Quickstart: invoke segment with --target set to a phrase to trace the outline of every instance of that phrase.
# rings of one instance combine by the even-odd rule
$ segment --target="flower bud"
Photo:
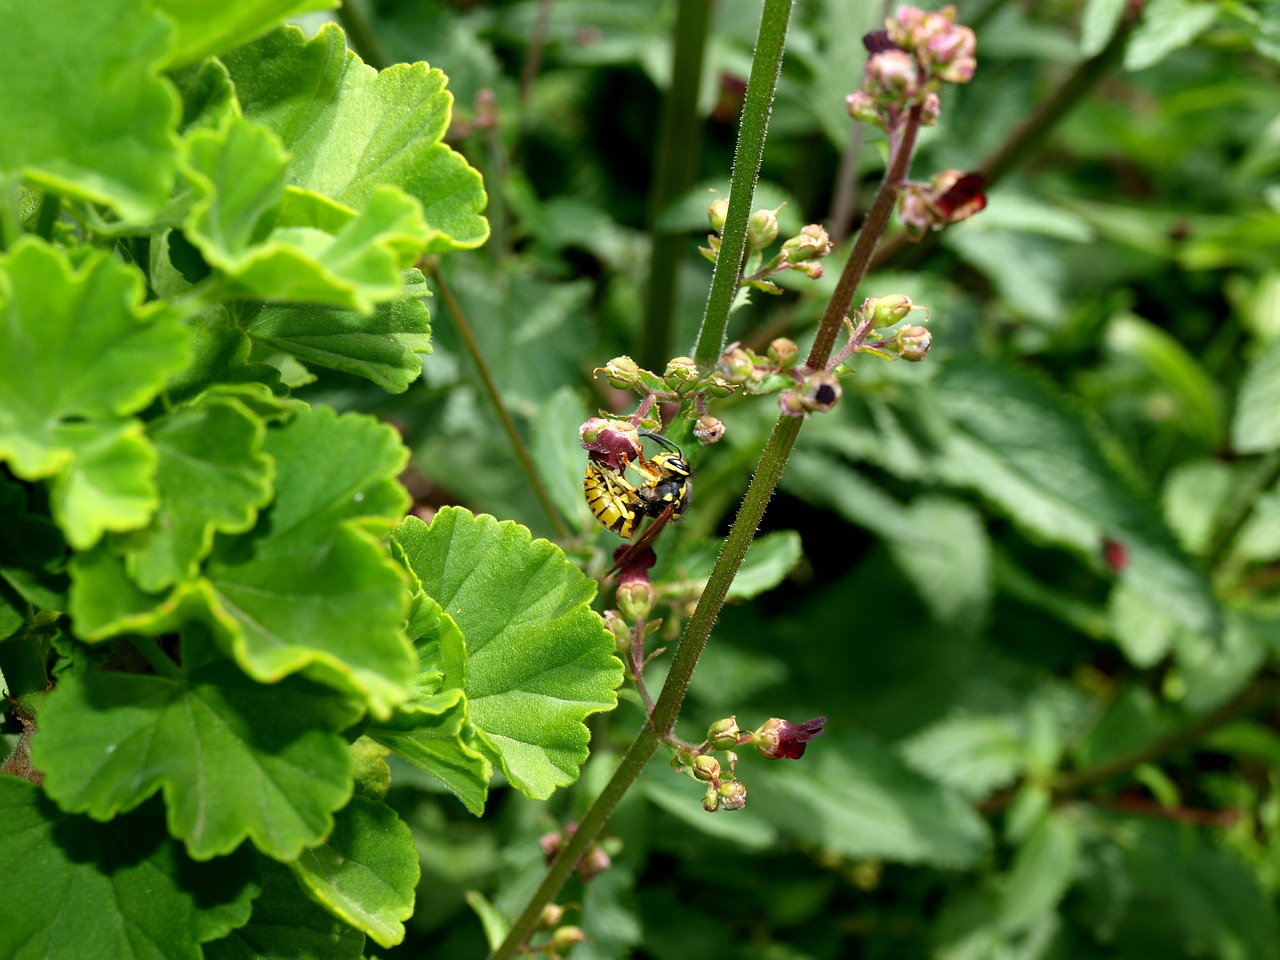
[[[538,924],[541,929],[550,929],[556,927],[561,923],[566,912],[566,907],[553,903],[548,903],[544,907],[540,915]]]
[[[737,745],[742,732],[737,723],[735,716],[716,721],[709,727],[706,739],[712,748],[718,750],[725,750]]]
[[[697,779],[707,782],[718,780],[721,775],[721,766],[719,762],[714,756],[704,755],[695,758],[692,765],[693,774]]]
[[[642,577],[634,577],[626,582],[619,582],[616,591],[616,601],[623,616],[633,623],[647,617],[652,611],[656,601],[656,591],[646,573]]]
[[[711,813],[717,812],[720,808],[721,802],[719,791],[714,785],[710,785],[703,799],[703,807],[706,812]]]
[[[940,114],[940,108],[941,104],[939,96],[936,92],[928,92],[921,102],[921,124],[924,126],[931,126],[935,125]]]
[[[812,280],[820,280],[824,273],[824,268],[822,264],[816,261],[805,261],[803,262],[787,264],[787,268],[800,273]]]
[[[581,880],[588,881],[609,868],[612,863],[610,856],[599,844],[592,843],[577,865],[577,872]]]
[[[747,797],[746,787],[741,781],[734,779],[722,783],[718,791],[722,809],[728,811],[740,810],[745,806]]]
[[[863,318],[870,320],[873,328],[881,328],[894,325],[906,317],[914,306],[909,296],[901,294],[884,297],[869,298],[864,301],[859,311]]]
[[[697,365],[690,357],[675,357],[669,361],[664,371],[663,378],[667,385],[673,388],[681,384],[696,380],[699,376],[699,371]]]
[[[756,747],[763,756],[770,759],[798,759],[803,756],[807,741],[817,737],[822,733],[826,722],[826,717],[819,717],[799,725],[773,717],[754,732],[753,739]]]
[[[633,644],[633,638],[631,629],[623,617],[619,615],[618,611],[609,609],[604,612],[603,617],[606,626],[614,637],[617,652],[625,657],[631,651]]]
[[[726,379],[735,383],[743,383],[749,380],[754,372],[755,366],[754,360],[748,352],[740,347],[734,346],[723,353],[719,362],[719,369]]]
[[[723,233],[728,211],[729,203],[728,198],[717,197],[711,204],[708,210],[708,216],[710,224],[715,233],[719,234]]]
[[[701,445],[708,445],[719,442],[725,434],[725,427],[722,421],[709,415],[703,415],[697,422],[694,429],[694,436]]]
[[[550,944],[553,950],[558,953],[586,940],[586,935],[580,927],[573,925],[566,925],[557,928],[552,934]]]
[[[930,349],[932,337],[928,329],[919,325],[911,325],[900,329],[895,338],[898,346],[899,354],[903,359],[913,362],[918,362],[924,359]]]
[[[783,414],[797,418],[807,417],[807,411],[801,400],[800,390],[796,389],[783,390],[779,395],[779,407]]]
[[[640,377],[641,369],[635,361],[628,356],[620,356],[609,361],[604,368],[607,377],[613,386],[625,389],[640,385],[641,381]]]
[[[823,226],[816,224],[810,224],[803,227],[801,233],[785,241],[781,249],[789,264],[825,257],[831,253],[832,245],[829,237]]]
[[[849,114],[853,119],[882,127],[884,121],[879,108],[874,98],[869,94],[861,90],[849,94],[846,98],[846,107]]]
[[[865,67],[866,75],[874,89],[904,98],[908,98],[915,94],[919,77],[916,59],[910,53],[900,49],[888,49],[876,53],[869,57]]]
[[[835,376],[825,371],[816,371],[807,377],[799,395],[800,404],[806,411],[817,412],[829,412],[842,396],[842,387]]]
[[[779,367],[785,369],[793,366],[798,356],[798,346],[792,339],[781,337],[773,340],[769,345],[767,352],[769,359]]]
[[[761,209],[751,214],[748,223],[746,242],[748,253],[761,250],[770,245],[778,237],[779,228],[775,210]]]

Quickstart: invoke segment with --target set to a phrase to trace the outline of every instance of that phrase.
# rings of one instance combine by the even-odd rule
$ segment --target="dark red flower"
[[[580,438],[582,446],[587,450],[589,460],[615,471],[622,471],[628,463],[642,455],[643,449],[636,426],[627,421],[593,417],[580,426]]]
[[[883,51],[902,48],[890,38],[888,32],[883,30],[871,32],[863,36],[862,41],[865,49],[872,55]]]
[[[762,755],[771,759],[798,759],[803,756],[807,742],[821,734],[827,721],[827,717],[819,717],[798,725],[778,718],[771,718],[755,732],[756,745]]]
[[[986,176],[979,172],[971,172],[960,175],[944,192],[934,198],[934,203],[941,213],[951,222],[963,220],[985,208],[986,198],[983,191],[988,181]]]
[[[1108,569],[1115,574],[1119,574],[1123,572],[1129,561],[1129,551],[1125,544],[1109,537],[1104,537],[1102,546],[1104,561]]]

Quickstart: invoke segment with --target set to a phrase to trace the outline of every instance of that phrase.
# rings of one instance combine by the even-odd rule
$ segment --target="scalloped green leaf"
[[[166,62],[168,66],[193,63],[247,41],[289,19],[303,13],[333,9],[338,6],[339,0],[224,0],[218,3],[210,3],[205,0],[155,0],[155,7],[171,21],[176,29],[176,38]]]
[[[81,550],[93,545],[107,530],[128,530],[144,525],[156,507],[155,455],[143,437],[141,423],[127,417],[150,402],[161,390],[169,373],[181,367],[188,355],[188,334],[176,315],[167,309],[143,304],[144,286],[137,272],[101,254],[90,254],[74,269],[62,252],[34,238],[22,237],[0,261],[0,460],[7,460],[16,475],[28,481],[54,477],[53,514],[72,545]]]
[[[0,903],[0,955],[11,960],[74,957],[78,960],[200,960],[200,943],[222,936],[247,920],[254,893],[251,856],[239,855],[196,864],[166,834],[161,819],[137,813],[105,824],[59,811],[35,784],[0,774],[0,876],[21,882],[7,882]]]
[[[429,526],[410,516],[394,532],[425,592],[440,604],[461,629],[467,646],[466,691],[469,715],[481,743],[516,787],[533,799],[545,799],[558,787],[573,783],[588,753],[589,733],[583,721],[589,714],[614,709],[623,666],[613,653],[615,645],[601,618],[589,606],[597,584],[565,559],[562,550],[545,540],[534,540],[526,527],[487,516],[475,516],[458,507],[439,510]]]
[[[264,857],[258,857],[258,869],[262,892],[252,903],[253,911],[248,924],[233,930],[227,937],[203,945],[204,960],[300,960],[307,957],[316,960],[357,960],[364,956],[365,936],[339,920],[304,893],[292,871],[285,865]]]
[[[276,497],[253,531],[238,537],[219,537],[205,568],[215,614],[231,634],[230,649],[242,668],[266,683],[303,669],[309,676],[364,698],[375,716],[383,717],[412,694],[417,659],[403,629],[409,598],[404,575],[373,531],[383,532],[408,509],[408,496],[395,479],[408,457],[394,429],[362,415],[339,416],[328,409],[306,409],[281,427],[269,429],[263,451],[277,462]]]
[[[1070,547],[1090,557],[1099,557],[1104,537],[1120,542],[1128,549],[1128,563],[1120,574],[1120,580],[1189,629],[1215,635],[1222,627],[1221,615],[1204,574],[1186,557],[1153,504],[1133,491],[1106,460],[1079,417],[1037,377],[999,364],[971,358],[952,361],[938,377],[936,403],[951,421],[940,469],[950,481],[976,490],[1038,536]]]
[[[114,673],[94,667],[64,673],[41,709],[39,733],[32,740],[33,764],[45,774],[45,790],[63,809],[106,820],[135,807],[162,789],[170,834],[184,841],[193,858],[206,859],[233,851],[246,837],[269,856],[288,860],[329,834],[333,814],[351,795],[354,760],[340,732],[358,716],[352,701],[305,679],[292,678],[270,685],[255,683],[226,660],[163,676]]]
[[[1264,453],[1280,447],[1280,372],[1280,341],[1276,341],[1251,363],[1243,381],[1235,408],[1231,427],[1232,445],[1240,453]]]
[[[358,796],[335,815],[334,829],[323,844],[305,850],[291,865],[301,884],[331,912],[387,948],[404,939],[403,921],[413,913],[414,895],[420,875],[418,856],[409,827],[385,804]]]
[[[403,273],[404,291],[396,298],[380,304],[371,314],[308,303],[265,303],[253,316],[243,321],[243,326],[253,339],[296,357],[305,364],[331,368],[364,377],[390,393],[402,393],[422,372],[422,355],[431,352],[429,316],[424,299],[431,294],[420,271],[412,269]]]
[[[195,576],[200,562],[211,550],[215,532],[241,532],[252,527],[259,511],[272,497],[273,462],[262,451],[266,425],[240,403],[228,397],[208,397],[152,422],[150,436],[159,458],[156,474],[161,503],[147,528],[122,538],[129,574],[143,591],[155,592]]]
[[[357,210],[367,205],[380,185],[394,185],[419,202],[432,235],[421,252],[438,253],[478,247],[488,236],[488,223],[480,213],[487,201],[480,175],[442,141],[453,105],[443,73],[422,63],[395,65],[378,73],[347,50],[343,33],[335,25],[326,25],[309,41],[298,28],[285,27],[223,55],[245,115],[272,128],[292,155],[288,183],[323,195]]]
[[[368,313],[381,302],[401,294],[404,271],[423,248],[429,235],[418,205],[396,188],[379,186],[368,193],[357,212],[320,195],[284,187],[290,158],[271,129],[237,116],[217,131],[199,129],[188,139],[187,172],[203,193],[187,220],[185,234],[211,266],[225,274],[237,291],[260,298],[320,303]]]
[[[0,74],[0,172],[17,172],[33,185],[81,200],[108,205],[127,220],[149,220],[167,201],[177,166],[177,145],[173,130],[179,115],[178,97],[158,72],[171,47],[171,27],[145,0],[66,0],[57,4],[35,4],[21,0],[0,0],[0,23],[4,24],[5,59]]]

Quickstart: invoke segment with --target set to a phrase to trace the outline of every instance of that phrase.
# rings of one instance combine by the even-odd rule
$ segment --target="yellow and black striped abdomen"
[[[619,475],[594,462],[588,461],[583,486],[587,503],[593,515],[603,526],[627,540],[633,538],[644,513],[636,488]]]

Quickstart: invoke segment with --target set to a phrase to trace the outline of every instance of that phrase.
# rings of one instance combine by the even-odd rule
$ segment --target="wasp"
[[[642,432],[668,449],[647,460],[642,455],[637,461],[627,463],[642,479],[639,485],[632,484],[620,471],[614,471],[594,461],[588,461],[583,487],[588,505],[598,522],[624,539],[632,540],[645,516],[653,520],[641,537],[626,552],[614,569],[625,566],[628,558],[649,546],[666,524],[679,519],[692,498],[691,469],[678,446],[660,435]]]

